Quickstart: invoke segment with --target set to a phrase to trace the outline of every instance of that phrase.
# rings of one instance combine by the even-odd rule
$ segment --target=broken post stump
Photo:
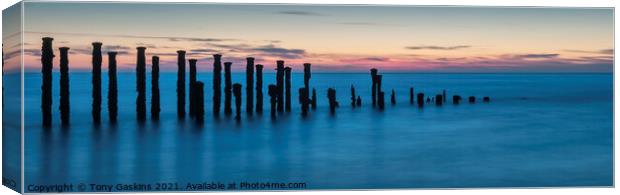
[[[231,72],[231,68],[232,62],[225,62],[224,65],[224,75],[225,79],[224,95],[225,99],[224,104],[224,114],[228,116],[232,114],[232,87]]]
[[[117,73],[117,63],[116,58],[117,52],[108,52],[108,105],[108,109],[109,121],[114,124],[117,120],[118,108],[118,91],[117,86],[118,88]]]
[[[462,97],[458,95],[454,95],[452,99],[453,104],[459,104],[462,98],[460,98]]]
[[[424,93],[418,93],[417,96],[417,103],[418,107],[423,107],[424,105]]]
[[[242,98],[241,91],[242,85],[238,83],[234,83],[236,84],[233,84],[233,94],[235,98],[235,104],[236,112],[235,119],[240,120]]]
[[[268,94],[270,97],[270,107],[271,117],[274,118],[276,117],[276,108],[278,92],[277,91],[277,86],[272,84],[268,86]]]
[[[193,85],[196,84],[197,80],[196,76],[197,72],[196,65],[197,60],[195,59],[190,59],[188,60],[189,64],[189,88],[189,113],[190,117],[194,117],[196,113],[195,106],[196,108],[196,104],[195,100],[196,100],[194,92],[195,89]]]
[[[41,61],[42,65],[42,80],[41,91],[42,93],[41,98],[42,120],[42,125],[45,127],[51,127],[52,123],[52,80],[53,60],[54,56],[52,44],[53,38],[49,37],[43,37],[42,40]]]
[[[474,96],[469,96],[468,101],[470,103],[475,103],[476,99]]]
[[[396,100],[395,91],[396,90],[392,89],[391,98],[391,104],[394,105],[396,104]]]
[[[291,69],[290,67],[286,67],[284,68],[285,76],[285,108],[286,112],[290,112],[291,110]]]
[[[333,114],[335,113],[335,108],[339,107],[338,106],[338,103],[336,99],[336,90],[332,88],[329,88],[327,92],[327,96],[329,101],[330,113]]]
[[[195,109],[194,117],[197,123],[202,124],[204,121],[204,117],[205,113],[204,108],[204,83],[199,81],[198,81],[194,83],[193,87],[194,95],[192,98],[194,99]]]
[[[160,99],[159,78],[159,58],[158,56],[154,56],[152,57],[151,88],[151,94],[152,92],[151,99],[151,119],[155,120],[159,120],[159,115],[161,110],[160,107]]]
[[[437,94],[435,97],[435,102],[437,106],[441,106],[442,105],[444,101],[443,100],[443,96],[441,94]]]
[[[138,94],[136,100],[136,109],[137,119],[140,123],[146,120],[146,58],[145,53],[146,47],[137,47],[137,57],[136,76],[137,80],[136,81],[136,89]]]
[[[284,61],[280,60],[277,61],[276,74],[276,79],[277,93],[278,91],[277,98],[277,111],[279,112],[283,112],[284,110]]]
[[[257,64],[256,67],[256,112],[260,114],[263,112],[263,93],[262,89],[263,81],[263,65],[259,64]]]
[[[254,79],[253,81],[254,75],[254,58],[250,57],[246,58],[246,88],[246,113],[251,116],[253,113],[253,109],[254,105],[253,100],[254,96],[253,93]]]
[[[70,108],[69,73],[68,47],[59,47],[60,53],[60,104],[59,108],[61,116],[61,124],[64,126],[68,126],[70,122]]]
[[[185,116],[185,65],[186,67],[185,60],[185,56],[186,52],[183,50],[178,50],[177,53],[177,86],[176,90],[177,96],[177,117],[180,118],[184,118]]]
[[[92,106],[92,113],[93,121],[96,125],[100,124],[101,116],[101,105],[102,101],[101,92],[101,70],[102,58],[101,49],[102,43],[98,42],[93,42],[92,67],[92,83],[93,87],[92,96],[93,101]]]
[[[214,59],[213,68],[213,113],[215,117],[218,117],[220,112],[221,102],[221,73],[222,67],[221,59],[222,55],[218,54],[214,54],[216,55],[213,55]]]

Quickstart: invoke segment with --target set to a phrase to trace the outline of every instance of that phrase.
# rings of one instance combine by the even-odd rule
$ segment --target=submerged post
[[[187,53],[183,50],[178,50],[177,53],[178,54],[177,61],[178,70],[177,75],[177,90],[176,88],[177,96],[177,114],[178,118],[184,118],[185,116],[185,53]]]
[[[454,95],[452,99],[453,104],[459,104],[462,98],[460,98],[462,97],[458,95]]]
[[[357,107],[361,107],[362,103],[361,97],[359,96],[357,96],[357,102],[356,100]]]
[[[378,70],[374,68],[373,68],[369,71],[371,72],[372,86],[372,103],[373,107],[376,106],[377,98],[377,76]]]
[[[221,63],[221,59],[222,55],[218,54],[214,54],[216,55],[213,55],[214,59],[213,68],[213,113],[215,117],[218,117],[220,112],[221,98],[221,68],[222,70]]]
[[[335,114],[335,108],[339,106],[337,101],[336,100],[336,90],[332,88],[329,88],[327,92],[327,96],[329,101],[330,112],[331,114]]]
[[[160,106],[160,101],[159,80],[159,58],[158,56],[154,56],[152,57],[152,61],[151,84],[152,82],[151,88],[152,86],[151,93],[152,93],[151,98],[151,118],[154,120],[159,120]]]
[[[145,47],[137,47],[137,60],[136,75],[137,81],[136,83],[138,95],[136,101],[136,106],[137,120],[141,122],[142,121],[146,120],[146,66]]]
[[[301,107],[301,112],[302,116],[306,116],[308,111],[308,105],[307,100],[308,95],[306,89],[307,88],[299,88],[298,92],[299,96],[299,100]]]
[[[97,126],[100,122],[102,97],[101,96],[101,68],[102,58],[101,49],[102,43],[97,42],[92,43],[93,47],[92,62],[92,83],[93,87],[92,96],[93,101],[92,106],[92,113],[93,121]]]
[[[276,109],[277,97],[278,93],[277,90],[277,86],[272,84],[268,86],[268,94],[270,97],[270,107],[271,117],[274,118],[276,117]]]
[[[475,103],[476,99],[474,96],[469,96],[468,101],[470,103]]]
[[[263,69],[263,65],[259,64],[257,64],[256,67],[256,112],[260,114],[263,112],[263,94],[262,90],[263,78],[263,72],[262,74]]]
[[[225,99],[224,104],[224,114],[228,116],[232,114],[232,99],[231,101],[232,95],[232,87],[231,72],[231,68],[232,62],[225,62],[224,65],[224,75],[225,79],[224,95]]]
[[[247,63],[246,66],[246,112],[248,115],[252,115],[253,111],[253,105],[254,107],[253,100],[254,97],[253,92],[254,88],[253,90],[254,82],[253,84],[254,70],[254,58],[250,57],[246,58]]]
[[[192,98],[194,99],[195,109],[195,119],[197,123],[202,124],[204,121],[204,83],[199,81],[198,81],[194,83],[193,87],[194,95]]]
[[[385,96],[384,92],[382,90],[382,75],[376,75],[376,90],[378,94],[377,103],[378,104],[380,109],[383,110],[385,107],[385,99],[384,101]]]
[[[304,97],[302,98],[305,98],[301,100],[302,104],[302,109],[304,109],[308,110],[309,106],[311,103],[310,97],[310,93],[309,82],[311,78],[311,64],[309,63],[305,63],[303,64],[304,68]]]
[[[415,88],[411,87],[409,89],[409,98],[410,104],[414,104],[414,89]]]
[[[446,90],[444,88],[442,94],[443,103],[446,103],[447,99],[446,96],[447,98],[446,94]]]
[[[276,74],[276,84],[278,93],[277,98],[277,108],[278,112],[283,112],[284,110],[284,65],[284,61],[280,60],[277,61]]]
[[[424,105],[424,93],[418,93],[417,96],[417,103],[418,107],[423,107]]]
[[[435,97],[435,102],[437,106],[441,106],[443,103],[444,102],[443,97],[441,94],[437,94]]]
[[[291,110],[291,69],[290,67],[286,67],[285,69],[284,67],[285,77],[285,108],[286,112],[290,112]]]
[[[483,98],[483,102],[490,102],[490,97],[486,96],[484,97]]]
[[[396,90],[392,89],[391,96],[391,104],[394,105],[396,104],[396,100],[395,91]]]
[[[234,83],[236,84],[233,84],[233,93],[235,97],[236,114],[235,119],[239,120],[240,118],[241,106],[242,100],[241,89],[242,85],[238,83]]]
[[[312,93],[311,106],[312,110],[315,110],[317,106],[317,102],[316,91],[313,87]]]
[[[59,47],[60,53],[60,104],[59,108],[61,116],[61,122],[63,126],[68,126],[70,122],[70,98],[69,93],[70,95],[69,88],[69,66],[68,53],[69,47]]]
[[[108,52],[108,106],[108,110],[109,118],[110,122],[114,124],[117,120],[118,108],[118,89],[117,74],[117,63],[116,58],[117,52]]]
[[[54,57],[52,45],[53,38],[49,37],[43,37],[42,40],[41,60],[42,66],[42,84],[41,88],[42,92],[41,99],[42,119],[42,123],[44,127],[51,127],[52,123],[52,81],[53,59]]]
[[[190,59],[188,60],[189,64],[189,88],[189,113],[190,117],[194,117],[196,113],[196,104],[195,91],[193,90],[197,89],[193,86],[196,84],[197,80],[196,75],[197,70],[196,66],[197,60],[195,59]]]
[[[355,89],[353,85],[351,85],[351,104],[352,108],[355,108],[356,106],[356,98]]]

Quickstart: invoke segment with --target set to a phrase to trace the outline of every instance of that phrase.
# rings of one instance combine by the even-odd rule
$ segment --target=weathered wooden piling
[[[385,99],[384,93],[382,90],[382,75],[376,75],[376,89],[379,96],[378,95],[377,101],[380,109],[383,110],[385,107],[385,102],[384,97]]]
[[[194,99],[195,105],[195,115],[194,117],[197,123],[202,124],[204,121],[204,113],[205,115],[204,106],[204,83],[199,81],[198,81],[193,84],[194,91],[193,89],[194,96],[191,97]]]
[[[308,105],[307,100],[308,102],[308,96],[306,88],[305,87],[303,88],[299,88],[298,92],[299,96],[299,102],[301,106],[301,112],[302,116],[306,116],[308,112]]]
[[[483,102],[490,102],[490,97],[486,96],[484,97],[483,98]]]
[[[391,96],[391,104],[394,105],[396,104],[396,100],[395,91],[396,90],[392,89]]]
[[[284,110],[284,65],[284,61],[280,60],[277,61],[276,74],[276,83],[278,95],[277,96],[277,108],[278,112],[283,112]]]
[[[459,104],[462,98],[460,97],[462,96],[457,95],[453,95],[453,96],[452,100],[453,104]]]
[[[145,53],[146,47],[137,47],[137,55],[136,78],[137,78],[136,83],[137,91],[138,93],[136,101],[136,105],[137,121],[146,121],[146,58]]]
[[[42,40],[41,61],[42,65],[42,84],[41,88],[42,92],[41,99],[42,119],[42,123],[44,127],[51,127],[52,123],[52,80],[53,60],[54,56],[52,44],[53,38],[49,37],[43,37]]]
[[[108,111],[109,121],[114,124],[117,120],[118,110],[118,92],[117,69],[117,62],[116,60],[117,52],[108,52],[108,94],[107,98],[108,104]]]
[[[376,106],[377,98],[377,76],[378,70],[374,68],[373,68],[369,71],[371,72],[372,86],[372,103],[373,107]]]
[[[441,106],[442,105],[444,101],[443,100],[443,96],[441,94],[437,94],[435,97],[435,103],[437,106]]]
[[[218,117],[220,112],[221,102],[221,71],[222,67],[221,59],[222,55],[218,54],[214,54],[216,55],[213,55],[214,59],[213,68],[213,113],[215,117]]]
[[[474,96],[469,96],[468,101],[470,103],[475,103],[476,99]]]
[[[236,112],[235,119],[239,120],[241,116],[240,117],[241,111],[241,106],[242,100],[241,89],[242,85],[238,83],[234,83],[236,84],[233,84],[233,93],[235,97],[235,104]]]
[[[332,88],[329,88],[327,92],[327,96],[329,101],[330,112],[331,114],[335,114],[335,110],[339,105],[336,99],[336,90]]]
[[[178,70],[177,75],[177,86],[176,90],[177,94],[177,114],[178,118],[184,118],[185,116],[185,65],[186,67],[185,60],[185,56],[186,52],[183,50],[178,50],[177,53],[178,54],[177,61]]]
[[[361,107],[362,105],[362,101],[360,96],[357,96],[357,102],[356,100],[357,107]]]
[[[310,94],[309,82],[311,78],[311,64],[309,63],[305,63],[303,64],[304,68],[304,89],[303,87],[304,92],[303,95],[300,100],[302,108],[302,112],[304,110],[308,110],[311,103]]]
[[[419,107],[423,107],[424,105],[424,93],[418,93],[417,96],[417,104]]]
[[[414,89],[415,88],[411,87],[409,89],[409,98],[410,104],[414,104]]]
[[[444,89],[443,89],[442,96],[443,101],[445,104],[447,100],[446,96],[447,98],[446,94],[446,90]]]
[[[291,69],[290,67],[286,67],[284,68],[285,76],[285,108],[286,112],[290,112],[291,110]]]
[[[189,87],[188,85],[189,93],[189,115],[190,117],[194,117],[196,113],[196,100],[194,92],[195,88],[194,85],[196,84],[197,80],[197,76],[196,74],[197,70],[196,66],[197,60],[195,59],[190,59],[188,60],[189,64]]]
[[[159,57],[157,56],[153,56],[152,58],[151,85],[151,94],[152,92],[151,99],[151,118],[154,120],[159,120],[160,108],[160,100],[159,79]]]
[[[69,66],[68,53],[69,47],[59,47],[60,53],[60,104],[59,108],[61,116],[61,124],[64,126],[68,126],[70,122],[70,108],[69,73]]]
[[[224,94],[225,99],[224,104],[224,114],[228,116],[232,114],[232,87],[231,72],[231,68],[232,62],[225,62],[224,65],[224,75],[225,81]]]
[[[314,87],[312,90],[311,106],[312,110],[315,110],[317,106],[317,100],[316,91]]]
[[[253,114],[253,109],[254,105],[253,100],[254,96],[253,93],[254,81],[253,83],[254,73],[254,58],[250,57],[246,58],[247,63],[246,64],[246,112],[249,116]]]
[[[351,104],[352,108],[355,108],[356,106],[356,98],[357,98],[356,96],[355,89],[353,85],[352,84],[350,89],[351,91]]]
[[[101,105],[102,101],[101,92],[101,68],[102,58],[101,49],[102,43],[98,42],[92,43],[93,47],[92,60],[92,83],[93,87],[92,96],[93,101],[92,106],[92,115],[94,124],[99,125],[101,118]]]
[[[277,86],[272,84],[268,86],[268,94],[270,97],[270,107],[271,117],[274,118],[276,117],[276,108],[278,92],[277,90]]]
[[[263,65],[259,64],[257,64],[256,67],[256,111],[258,114],[262,114],[263,110],[263,93],[262,89],[263,81]]]

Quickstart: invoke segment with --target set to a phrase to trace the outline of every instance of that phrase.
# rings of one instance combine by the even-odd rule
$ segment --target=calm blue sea
[[[54,73],[54,127],[48,131],[41,129],[40,98],[41,73],[27,73],[25,79],[25,185],[35,185],[71,183],[102,184],[176,182],[183,191],[188,182],[305,182],[308,189],[454,188],[513,187],[613,186],[613,74],[456,74],[384,73],[383,87],[386,94],[386,109],[382,112],[372,109],[370,97],[370,75],[366,73],[313,73],[310,85],[318,91],[318,109],[305,118],[300,117],[297,89],[303,86],[303,74],[293,73],[293,111],[279,116],[275,122],[270,119],[266,85],[275,82],[275,73],[264,73],[265,115],[248,117],[243,110],[242,120],[238,123],[232,118],[222,117],[216,120],[212,116],[212,74],[199,72],[198,80],[205,82],[206,120],[203,127],[198,127],[189,119],[179,121],[176,116],[176,73],[162,73],[160,81],[162,110],[161,121],[138,125],[135,120],[135,73],[119,73],[119,120],[116,128],[107,124],[107,73],[103,72],[102,126],[96,129],[91,124],[91,73],[74,73],[70,74],[71,102],[71,128],[63,130],[60,126],[58,74]],[[415,91],[435,95],[446,89],[449,97],[455,94],[463,96],[491,96],[491,103],[451,105],[451,99],[442,107],[428,105],[421,109],[409,104],[408,87],[415,87]],[[329,114],[326,93],[328,87],[335,88],[341,106],[333,117]],[[353,83],[363,99],[363,108],[350,108],[350,87]],[[233,73],[233,82],[245,83],[245,73]],[[389,105],[389,93],[393,89],[397,92],[397,105]],[[150,72],[147,78],[147,107],[150,114]]]

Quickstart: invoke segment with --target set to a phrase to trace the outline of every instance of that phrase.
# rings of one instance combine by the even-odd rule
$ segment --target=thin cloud
[[[514,57],[521,58],[554,58],[559,56],[559,54],[524,54],[522,55],[517,55]]]
[[[287,10],[289,11],[284,11],[274,12],[277,14],[291,15],[308,16],[324,16],[324,14],[322,14],[314,12],[303,11],[291,10]]]
[[[225,38],[211,38],[189,37],[178,37],[156,36],[141,36],[135,35],[113,34],[109,34],[87,33],[81,33],[59,32],[43,32],[31,31],[27,31],[24,33],[46,35],[46,36],[58,34],[60,35],[83,36],[99,36],[112,37],[133,38],[156,39],[164,39],[175,42],[182,41],[205,42],[214,42],[235,41],[239,39]]]
[[[405,47],[406,49],[415,50],[454,50],[470,48],[472,46],[468,45],[458,45],[456,46],[411,46]]]
[[[250,49],[253,51],[264,53],[266,53],[274,56],[292,59],[296,59],[304,57],[306,53],[306,51],[302,49],[290,49],[279,47],[274,46],[276,45],[271,44],[269,45],[261,46]]]

